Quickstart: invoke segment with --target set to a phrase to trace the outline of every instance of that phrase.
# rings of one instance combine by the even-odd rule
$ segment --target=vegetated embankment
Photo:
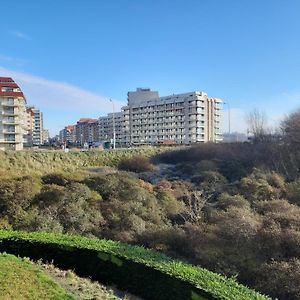
[[[114,284],[119,288],[140,296],[146,299],[154,299],[158,300],[169,299],[179,300],[190,299],[194,300],[213,299],[242,299],[246,300],[259,299],[271,299],[239,284],[233,279],[224,277],[202,268],[193,266],[167,257],[154,251],[113,241],[87,238],[78,236],[58,235],[38,232],[32,233],[8,231],[0,231],[0,252],[4,251],[22,256],[30,257],[35,260],[42,259],[46,261],[52,261],[62,269],[73,269],[79,276],[88,276],[107,284]]]

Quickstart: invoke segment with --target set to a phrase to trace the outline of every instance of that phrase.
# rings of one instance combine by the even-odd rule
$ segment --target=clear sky
[[[28,104],[34,104],[44,111],[45,125],[53,134],[66,125],[74,123],[81,117],[97,117],[111,111],[111,104],[107,98],[113,98],[118,108],[125,104],[127,92],[138,87],[148,87],[159,91],[161,95],[187,92],[196,90],[205,91],[211,96],[221,98],[230,104],[233,130],[245,131],[244,114],[254,108],[264,110],[272,123],[300,106],[300,0],[126,0],[0,0],[1,7],[0,76],[13,76],[27,95]],[[223,126],[226,130],[226,119]]]

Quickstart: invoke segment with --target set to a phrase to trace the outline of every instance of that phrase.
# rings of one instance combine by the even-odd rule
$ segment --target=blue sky
[[[26,94],[29,104],[34,104],[44,111],[45,125],[54,134],[62,127],[76,122],[79,117],[97,117],[111,111],[111,105],[107,98],[114,98],[117,108],[126,103],[127,92],[141,86],[157,90],[163,95],[199,90],[206,91],[211,97],[219,97],[230,103],[233,130],[245,131],[246,125],[244,121],[245,114],[255,108],[265,111],[272,126],[285,115],[300,106],[300,1],[260,0],[114,0],[107,1],[101,0],[16,0],[12,1],[0,0],[1,6],[6,13],[1,13],[0,76],[13,76]],[[223,124],[226,131],[226,105]]]

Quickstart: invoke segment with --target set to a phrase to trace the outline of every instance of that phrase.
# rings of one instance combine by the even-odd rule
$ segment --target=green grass
[[[10,299],[14,300],[21,299],[60,299],[76,299],[70,295],[61,287],[47,276],[36,266],[25,259],[18,258],[12,255],[6,254],[0,254],[0,299]]]
[[[271,299],[255,291],[237,283],[234,279],[225,277],[202,268],[190,265],[177,260],[173,260],[157,252],[136,246],[132,246],[118,242],[107,240],[100,240],[92,238],[87,238],[79,236],[64,235],[60,235],[38,232],[32,233],[8,231],[0,231],[0,240],[24,240],[32,243],[36,242],[50,244],[70,249],[90,249],[99,251],[99,258],[111,261],[122,266],[122,258],[147,266],[182,281],[187,282],[195,288],[192,299],[203,299],[197,295],[197,291],[204,291],[211,295],[216,299],[239,299],[250,300],[255,299],[260,300]]]
[[[45,152],[23,151],[0,151],[0,174],[4,175],[8,172],[19,174],[29,174],[33,172],[42,174],[61,171],[73,171],[82,169],[87,167],[108,166],[117,166],[120,160],[137,155],[141,155],[148,158],[163,152],[174,149],[170,147],[146,147],[148,148],[127,149],[123,149],[112,151],[99,151],[77,152],[72,152],[66,153],[59,151]]]

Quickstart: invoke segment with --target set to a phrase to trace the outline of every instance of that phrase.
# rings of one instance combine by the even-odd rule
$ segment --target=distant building
[[[43,114],[40,110],[33,107],[32,109],[34,113],[34,121],[33,140],[33,145],[42,145],[43,143]]]
[[[81,146],[85,144],[85,143],[90,144],[94,142],[98,142],[99,140],[99,124],[97,119],[85,118],[81,118],[77,123],[75,128],[76,136],[76,143]]]
[[[49,130],[45,129],[43,129],[43,144],[49,144],[50,138]]]
[[[26,100],[24,95],[19,86],[15,83],[13,79],[9,77],[0,77],[0,150],[23,150],[24,138],[26,142],[27,133],[26,114]]]
[[[76,125],[71,125],[67,126],[62,130],[59,133],[59,139],[60,143],[68,145],[72,145],[76,143]]]
[[[40,110],[40,109],[33,107],[35,106],[31,106],[26,109],[29,110],[33,113],[34,125],[32,135],[32,144],[36,146],[42,145],[43,143],[43,129],[44,131],[43,124],[43,114]]]
[[[198,91],[161,97],[158,92],[152,91],[148,88],[137,88],[136,91],[128,92],[128,102],[127,106],[123,107],[122,112],[114,113],[116,139],[116,143],[122,145],[163,144],[189,144],[207,142],[218,142],[222,141],[222,136],[219,129],[221,99],[208,97],[206,93]],[[99,117],[100,140],[108,140],[112,139],[113,133],[113,114],[109,114],[105,117]]]

